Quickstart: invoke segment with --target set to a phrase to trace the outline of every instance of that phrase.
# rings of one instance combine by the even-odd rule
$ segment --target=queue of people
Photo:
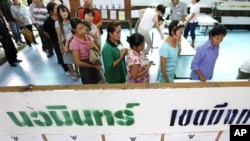
[[[58,61],[66,75],[71,75],[73,80],[81,79],[82,84],[97,84],[101,81],[111,84],[114,83],[149,83],[150,77],[149,71],[153,62],[147,59],[147,55],[152,46],[152,42],[149,35],[149,30],[155,27],[163,40],[159,50],[159,63],[157,75],[157,82],[162,83],[174,83],[176,67],[178,58],[182,49],[181,44],[182,35],[187,38],[189,30],[191,31],[192,42],[190,46],[194,46],[195,36],[194,31],[197,24],[197,17],[199,14],[199,0],[192,0],[192,4],[189,15],[187,15],[186,4],[177,0],[171,0],[172,4],[171,9],[171,17],[172,21],[168,27],[168,31],[169,35],[165,38],[159,26],[160,24],[159,19],[165,12],[166,7],[160,4],[154,9],[148,8],[140,10],[140,17],[137,32],[126,38],[130,47],[124,47],[121,41],[121,24],[117,21],[111,21],[107,26],[107,37],[103,47],[101,44],[101,30],[102,20],[100,11],[94,8],[92,0],[84,0],[84,5],[77,10],[77,17],[71,18],[69,9],[61,3],[50,2],[46,5],[40,0],[33,0],[30,6],[30,11],[33,23],[38,30],[42,45],[42,49],[48,53],[48,57],[54,56],[54,51]],[[214,67],[219,53],[219,46],[228,31],[223,25],[215,25],[209,33],[208,40],[196,48],[196,53],[192,61],[190,79],[204,82],[212,79]],[[28,12],[26,11],[21,12],[16,9],[22,9],[22,6],[18,0],[13,0],[13,5],[10,9],[14,20],[18,23],[21,28],[26,26],[32,33],[32,26],[31,19],[23,14]],[[94,49],[101,54],[102,59],[102,63],[98,64],[94,64],[90,62],[90,49]],[[8,60],[11,66],[16,66],[15,63],[20,62],[15,55]],[[0,41],[3,42],[4,36],[1,31]],[[31,47],[31,43],[26,40],[27,44]],[[5,51],[8,59],[8,50]],[[2,21],[2,26],[7,26]],[[12,44],[10,41],[8,44]]]

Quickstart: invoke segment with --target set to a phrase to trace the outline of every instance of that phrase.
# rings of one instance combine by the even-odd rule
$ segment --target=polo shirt
[[[121,59],[123,60],[115,67],[113,67],[113,62],[119,58],[120,56],[120,51],[115,44],[114,44],[109,40],[107,40],[103,47],[102,54],[103,61],[105,73],[104,74],[107,82],[110,83],[125,83],[126,81],[126,77],[127,73],[126,68],[125,59]]]

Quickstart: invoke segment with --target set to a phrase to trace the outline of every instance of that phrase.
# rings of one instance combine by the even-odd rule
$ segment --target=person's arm
[[[161,37],[162,40],[164,37],[161,31],[160,26],[158,20],[158,15],[155,15],[153,19],[154,21],[154,26],[157,30]]]
[[[183,9],[182,14],[183,12],[182,18],[183,23],[186,19],[187,13],[188,13],[187,10],[187,6],[184,2]]]
[[[140,68],[139,64],[135,64],[131,66],[130,67],[131,71],[131,75],[133,79],[136,79],[140,77],[149,71],[150,65],[149,63],[146,68],[144,70],[140,71],[139,70],[139,66]]]
[[[167,60],[168,59],[162,56],[160,58],[160,64],[161,70],[165,83],[168,83],[169,82],[167,72],[166,66]]]
[[[121,51],[120,49],[120,57],[113,62],[112,68],[115,68],[123,59],[127,53],[127,50],[126,49],[122,49]]]
[[[74,50],[73,48],[72,53],[74,62],[77,66],[81,67],[94,68],[98,70],[102,68],[101,65],[94,65],[87,63],[81,61],[80,59],[80,55],[79,50]]]
[[[198,69],[199,70],[195,70],[196,74],[198,75],[201,82],[205,82],[206,80],[206,79],[202,72]]]
[[[204,55],[203,51],[199,48],[197,48],[196,53],[192,61],[191,65],[191,69],[195,71],[195,72],[198,76],[200,81],[203,82],[207,81],[206,80],[205,76],[204,75],[200,69],[200,63]]]

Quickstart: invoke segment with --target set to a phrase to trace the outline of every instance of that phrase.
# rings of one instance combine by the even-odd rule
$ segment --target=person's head
[[[47,10],[50,15],[57,15],[57,4],[53,2],[49,2],[47,5]]]
[[[132,34],[133,35],[127,37],[127,42],[129,43],[130,47],[131,48],[137,51],[138,52],[142,51],[143,50],[144,50],[145,45],[145,41],[144,36],[139,33],[136,33]]]
[[[171,0],[172,7],[173,6],[175,6],[179,4],[179,0]]]
[[[64,20],[70,20],[71,19],[69,10],[68,9],[66,6],[61,4],[61,6],[60,4],[57,8],[58,18],[58,22],[59,22],[62,33],[64,34],[63,23]]]
[[[85,8],[83,14],[84,15],[83,19],[90,23],[92,23],[94,18],[95,14],[93,10],[88,8]]]
[[[176,40],[180,40],[182,36],[183,32],[184,24],[182,21],[174,20],[170,23],[169,28],[169,35],[174,37]]]
[[[42,0],[33,0],[33,3],[36,5],[42,4]]]
[[[20,0],[12,0],[13,4],[15,4],[15,5],[20,3]]]
[[[107,39],[108,39],[115,42],[118,41],[120,41],[121,35],[121,24],[117,21],[114,21],[110,22],[107,26]]]
[[[84,6],[87,7],[91,7],[92,5],[92,0],[84,0]]]
[[[157,4],[156,11],[157,9],[157,14],[160,15],[164,15],[165,13],[165,11],[166,7],[164,5],[160,4],[158,6]]]
[[[77,36],[84,36],[84,35],[89,33],[90,29],[90,28],[89,24],[85,21],[81,20],[78,18],[72,18],[70,21],[72,29],[72,33],[76,35]]]
[[[68,8],[64,5],[60,4],[62,5],[60,5],[57,7],[58,19],[60,21],[64,21],[62,20],[66,19],[70,20],[71,16],[70,18],[70,12]]]
[[[211,41],[212,46],[214,46],[214,47],[219,45],[222,41],[226,35],[227,34],[227,30],[225,26],[221,25],[216,25],[210,30],[209,35],[209,37]]]
[[[191,0],[192,4],[198,3],[200,0],[192,0],[192,2]]]

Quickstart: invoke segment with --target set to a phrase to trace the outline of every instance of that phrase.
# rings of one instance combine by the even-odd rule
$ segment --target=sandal
[[[75,72],[72,76],[72,78],[75,82],[78,78],[78,77],[76,73]]]

